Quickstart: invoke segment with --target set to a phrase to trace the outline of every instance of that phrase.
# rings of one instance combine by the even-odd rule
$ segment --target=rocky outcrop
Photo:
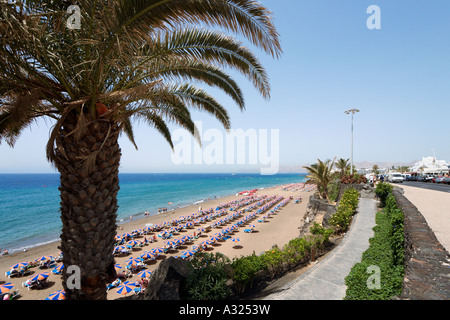
[[[183,300],[183,290],[184,282],[191,272],[192,270],[189,266],[188,262],[182,259],[177,259],[173,257],[169,257],[169,258],[162,260],[160,264],[151,276],[146,290],[142,293],[128,298],[134,300]]]

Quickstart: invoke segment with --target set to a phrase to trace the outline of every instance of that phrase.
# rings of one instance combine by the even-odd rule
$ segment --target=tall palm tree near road
[[[119,188],[118,171],[121,155],[118,137],[123,133],[135,144],[133,126],[138,120],[155,128],[173,148],[169,124],[180,126],[194,134],[195,126],[190,114],[192,108],[210,113],[227,129],[231,127],[228,111],[197,83],[219,88],[231,97],[242,111],[245,107],[243,94],[236,82],[227,73],[226,68],[236,70],[247,77],[264,98],[271,97],[267,73],[254,53],[236,38],[225,33],[241,36],[274,58],[281,56],[279,36],[274,26],[271,13],[258,2],[251,0],[78,0],[73,2],[60,0],[50,1],[22,0],[13,5],[0,2],[0,141],[13,146],[22,131],[40,118],[50,118],[53,125],[46,149],[48,159],[60,173],[61,248],[65,267],[73,265],[80,267],[81,288],[71,286],[71,275],[63,271],[63,286],[69,299],[106,299],[106,284],[115,277],[113,251],[116,228],[117,196]]]

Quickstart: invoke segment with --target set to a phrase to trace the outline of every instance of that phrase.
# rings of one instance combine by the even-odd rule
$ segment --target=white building
[[[430,156],[428,157],[423,157],[421,161],[416,162],[411,168],[412,173],[413,172],[418,172],[426,174],[435,174],[448,173],[450,164],[444,160],[438,160],[434,157]]]

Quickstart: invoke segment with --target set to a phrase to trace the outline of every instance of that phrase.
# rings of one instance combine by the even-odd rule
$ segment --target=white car
[[[402,183],[404,181],[404,177],[399,173],[393,173],[389,175],[388,180],[389,182],[396,183]]]

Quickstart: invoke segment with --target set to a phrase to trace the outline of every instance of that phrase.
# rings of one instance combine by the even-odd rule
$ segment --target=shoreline
[[[26,252],[35,248],[42,246],[50,245],[60,241],[60,232],[55,238],[51,238],[51,235],[44,236],[44,241],[27,244],[27,240],[19,240],[19,244],[17,247],[1,247],[1,250],[8,249],[9,255],[13,255],[22,252]],[[168,205],[171,206],[175,206],[175,208],[168,209],[168,213],[176,212],[178,210],[185,209],[183,208],[193,207],[209,202],[209,201],[223,199],[229,197],[234,196],[238,193],[245,190],[237,190],[233,193],[220,195],[215,198],[208,197],[208,198],[197,200],[194,202],[190,202],[180,203],[180,209],[176,208],[176,205]],[[147,217],[145,215],[145,211],[127,215],[121,218],[117,217],[116,224],[118,227],[131,222],[129,218],[131,216],[133,221],[137,221],[142,219],[146,219],[157,216],[164,213],[157,213],[155,208],[151,208],[146,212],[149,212],[151,216]],[[260,191],[273,188],[283,185],[274,185],[270,186],[256,188]],[[4,256],[0,255],[1,260]],[[21,241],[24,245],[20,244]],[[302,181],[297,183],[303,183]],[[153,209],[156,212],[152,212]],[[59,215],[57,219],[60,219]]]
[[[223,253],[231,259],[235,257],[250,255],[254,252],[259,253],[269,249],[275,244],[282,245],[299,235],[299,231],[306,208],[310,192],[306,191],[288,191],[282,190],[283,185],[258,190],[254,195],[281,195],[285,197],[293,196],[296,198],[301,195],[304,201],[298,205],[291,201],[275,215],[263,223],[252,222],[257,225],[257,231],[249,234],[238,230],[235,235],[241,239],[237,247],[230,241],[225,241],[213,246],[211,250]],[[58,248],[60,240],[37,247],[31,248],[25,252],[16,252],[0,258],[0,283],[9,282],[14,284],[13,290],[19,290],[21,294],[20,300],[39,300],[44,299],[51,293],[62,289],[62,284],[59,276],[51,274],[49,278],[50,287],[40,290],[28,290],[20,285],[30,277],[28,276],[10,279],[4,276],[5,272],[9,270],[10,266],[18,262],[33,261],[42,256],[47,255],[58,256],[60,251]],[[135,219],[117,224],[117,234],[121,235],[136,229],[142,229],[147,223],[159,224],[177,217],[194,213],[198,211],[199,205],[204,209],[214,208],[219,204],[246,197],[242,195],[235,194],[214,199],[210,199],[196,205],[195,204],[163,213]],[[131,255],[123,257],[116,257],[116,262],[125,266],[125,261],[131,256],[135,257],[154,247],[163,246],[166,241],[160,239],[142,248],[133,248]],[[180,252],[168,253],[147,265],[147,269],[151,271],[155,270],[160,260],[166,257],[179,255],[185,248],[180,248]],[[220,230],[214,228],[201,236],[199,241],[207,240],[205,237],[210,236]],[[111,289],[108,293],[108,300],[112,300],[122,296]],[[175,237],[193,233],[198,228],[181,231]],[[51,271],[50,269],[42,270],[32,268],[34,274]],[[135,281],[138,277],[135,275],[131,280]]]

